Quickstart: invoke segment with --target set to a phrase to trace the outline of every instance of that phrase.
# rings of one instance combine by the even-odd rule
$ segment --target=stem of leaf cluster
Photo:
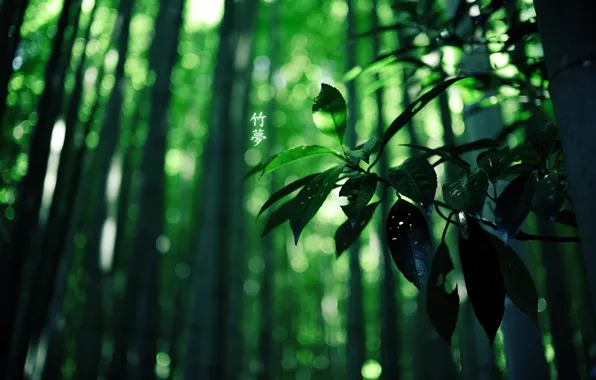
[[[530,234],[521,230],[516,233],[512,238],[520,241],[528,241],[532,240],[537,241],[551,242],[566,243],[579,243],[580,239],[577,237],[553,236],[547,236]],[[499,230],[499,227],[494,223],[483,218],[479,217],[473,217],[477,220],[483,224],[490,227],[495,230]],[[452,211],[456,211],[451,207],[444,203],[439,201],[435,201],[435,206],[438,206],[446,208]],[[445,217],[442,213],[439,213],[441,217],[451,223],[450,219]]]
[[[381,143],[381,145],[379,151],[379,152],[375,158],[375,159],[370,165],[367,169],[367,173],[369,173],[379,160],[384,150],[385,144]]]

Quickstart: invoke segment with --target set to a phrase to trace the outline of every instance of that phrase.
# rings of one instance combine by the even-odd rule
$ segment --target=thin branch
[[[530,234],[520,230],[514,235],[510,238],[521,241],[532,241],[530,240],[539,241],[549,242],[568,243],[579,243],[580,241],[579,237],[559,236],[546,236]],[[478,221],[483,224],[495,230],[500,230],[500,228],[494,223],[481,217],[477,216],[472,216]],[[445,203],[439,201],[435,201],[434,204],[452,211],[457,211]]]

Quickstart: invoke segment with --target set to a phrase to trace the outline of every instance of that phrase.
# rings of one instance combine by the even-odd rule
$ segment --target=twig
[[[521,230],[514,234],[511,238],[521,241],[532,241],[530,240],[539,241],[549,242],[568,243],[579,243],[580,241],[579,237],[550,236],[536,235],[527,233]],[[495,230],[500,230],[500,228],[494,223],[481,217],[477,216],[472,216],[478,221],[483,224]],[[457,211],[445,203],[438,201],[434,201],[435,205],[446,208],[452,211]]]

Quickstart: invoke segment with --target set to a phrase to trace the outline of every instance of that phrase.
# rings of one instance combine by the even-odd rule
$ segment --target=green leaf
[[[431,239],[427,223],[420,209],[414,205],[404,200],[398,200],[391,209],[387,218],[386,227],[387,240],[392,256],[393,260],[398,268],[405,278],[419,288],[425,284],[429,273],[432,250]]]
[[[426,157],[432,155],[437,155],[442,158],[441,162],[450,161],[458,166],[463,169],[467,169],[471,166],[458,155],[455,155],[448,151],[440,148],[434,149],[419,145],[413,144],[400,144],[400,146],[404,146],[424,151],[430,154],[424,156]]]
[[[528,173],[520,176],[508,184],[496,201],[495,214],[496,223],[503,232],[505,232],[507,237],[512,236],[519,230],[532,208],[532,200],[537,182],[537,177],[536,173]]]
[[[347,116],[347,110],[346,103],[340,92],[335,88],[329,85],[323,83],[320,94],[314,100],[312,110],[314,123],[319,130],[328,135],[337,135],[341,147],[343,143],[346,128]]]
[[[334,188],[335,184],[346,165],[339,165],[324,172],[318,175],[301,190],[296,197],[295,210],[290,217],[290,223],[294,236],[296,245],[303,229],[314,216],[324,202],[330,192]]]
[[[383,138],[383,144],[385,144],[402,128],[425,106],[431,101],[438,96],[450,86],[455,83],[471,76],[459,76],[447,80],[441,83],[429,91],[413,102],[393,121],[385,132]]]
[[[353,226],[355,226],[360,213],[366,206],[375,193],[377,185],[377,178],[376,174],[366,174],[359,177],[349,179],[343,186],[339,195],[344,196],[348,198],[349,204],[341,207],[344,212]]]
[[[339,153],[331,149],[325,147],[314,145],[304,145],[302,146],[294,147],[275,156],[264,166],[261,175],[262,176],[275,170],[282,166],[307,157],[324,154],[330,154],[343,159]]]
[[[243,180],[245,180],[257,173],[262,171],[269,162],[270,160],[267,161],[262,163],[261,163],[253,167],[244,175]]]
[[[264,237],[275,228],[289,220],[291,214],[296,207],[296,198],[294,198],[285,203],[276,210],[270,214],[268,218],[261,236]]]
[[[337,257],[355,242],[359,236],[371,219],[377,206],[381,202],[375,202],[365,207],[361,212],[359,222],[354,226],[349,220],[343,223],[337,230],[335,234],[335,239],[336,253]]]
[[[485,171],[477,169],[470,173],[463,173],[462,178],[455,182],[443,185],[443,195],[445,202],[458,211],[462,211],[474,215],[480,213],[483,207],[487,195],[488,185],[488,177]]]
[[[433,202],[437,186],[437,177],[433,167],[426,159],[418,157],[414,157],[404,161],[399,167],[388,169],[388,178],[391,184],[397,192],[421,204],[426,207]]]
[[[504,313],[505,287],[498,257],[490,239],[491,235],[483,229],[475,219],[465,214],[465,227],[467,238],[460,233],[459,240],[459,256],[468,296],[472,305],[475,315],[485,331],[491,344],[493,343]]]
[[[374,152],[378,152],[380,146],[380,142],[378,140],[376,136],[372,136],[363,146],[362,149],[364,156],[364,162],[368,163],[369,161],[370,155]]]
[[[258,216],[259,216],[266,210],[271,206],[282,198],[296,190],[304,186],[320,173],[316,173],[297,180],[289,184],[283,188],[274,193],[266,202],[259,211]]]
[[[491,242],[497,253],[503,278],[506,294],[517,308],[525,314],[538,326],[538,293],[534,282],[530,274],[525,265],[518,255],[512,248],[496,237],[491,235]]]
[[[447,289],[447,276],[454,270],[454,266],[450,256],[448,248],[445,242],[441,242],[435,254],[429,276],[428,281],[426,299],[427,312],[430,320],[438,334],[450,345],[452,336],[455,329],[458,315],[459,305],[459,298],[457,288],[457,284],[453,290]]]
[[[536,188],[532,200],[532,210],[537,214],[548,219],[554,219],[557,215],[563,204],[566,196],[560,179],[558,173],[553,172],[547,174],[536,184]]]

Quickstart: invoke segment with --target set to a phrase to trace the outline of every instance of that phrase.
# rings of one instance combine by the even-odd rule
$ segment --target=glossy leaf
[[[359,177],[351,178],[343,185],[339,195],[344,196],[348,198],[349,204],[341,207],[344,212],[353,226],[355,226],[360,213],[366,206],[375,193],[377,185],[377,176],[374,174],[366,174]]]
[[[340,154],[333,150],[325,147],[314,145],[302,145],[285,151],[275,156],[266,164],[261,173],[261,176],[268,173],[272,172],[280,167],[301,159],[317,155],[330,154],[340,158],[342,157]]]
[[[431,239],[427,223],[420,209],[414,205],[404,200],[398,200],[391,209],[387,218],[386,225],[387,240],[392,256],[394,262],[405,278],[419,288],[426,283],[431,262],[430,263],[432,252]]]
[[[555,219],[565,200],[565,194],[559,175],[555,172],[546,174],[536,185],[536,188],[532,200],[532,208],[535,213],[549,219]]]
[[[394,189],[401,194],[417,202],[421,203],[425,207],[429,205],[433,202],[437,186],[437,177],[433,167],[426,159],[419,157],[415,157],[407,160],[397,167],[389,169],[387,174],[390,182]]]
[[[295,181],[287,185],[283,188],[274,193],[266,202],[261,208],[257,216],[259,216],[266,210],[271,206],[281,199],[287,195],[304,186],[320,173],[316,173],[318,174],[313,174],[302,178]]]
[[[301,190],[296,196],[295,209],[290,216],[290,225],[294,235],[296,245],[303,229],[314,216],[326,199],[346,165],[341,165],[330,169],[318,175]]]
[[[504,313],[505,289],[498,256],[490,240],[491,235],[482,228],[476,220],[469,216],[465,216],[467,238],[460,234],[459,241],[459,255],[468,296],[472,305],[475,315],[485,331],[491,344],[493,343]]]
[[[456,326],[459,307],[459,299],[457,286],[452,290],[447,289],[447,276],[454,270],[454,266],[450,256],[448,248],[445,242],[441,242],[434,256],[428,280],[426,299],[427,312],[430,320],[438,334],[449,344]]]
[[[525,314],[538,326],[538,293],[534,282],[529,272],[517,253],[509,246],[495,236],[490,235],[491,242],[497,253],[503,278],[506,293],[514,305]]]
[[[341,253],[351,246],[357,239],[366,226],[370,221],[379,202],[375,202],[365,207],[361,213],[357,224],[353,225],[349,220],[343,223],[336,231],[335,236],[336,255],[339,257]]]
[[[463,173],[462,178],[452,183],[443,185],[443,196],[446,203],[458,211],[463,211],[472,214],[477,214],[481,212],[487,195],[488,185],[488,177],[485,171],[476,169],[470,173]]]
[[[315,99],[312,107],[313,119],[316,126],[319,130],[328,135],[335,136],[338,138],[340,146],[343,144],[347,121],[347,109],[345,100],[339,91],[335,88],[329,85],[323,83],[319,94]]]
[[[513,236],[519,230],[532,208],[532,200],[537,182],[537,177],[536,173],[529,173],[520,176],[509,183],[498,198],[496,202],[495,214],[496,222],[500,229],[508,236]]]
[[[427,104],[438,96],[453,84],[461,80],[470,77],[468,76],[459,76],[457,77],[451,78],[441,83],[429,91],[413,102],[393,121],[385,132],[383,138],[383,144],[385,144],[402,128]]]

